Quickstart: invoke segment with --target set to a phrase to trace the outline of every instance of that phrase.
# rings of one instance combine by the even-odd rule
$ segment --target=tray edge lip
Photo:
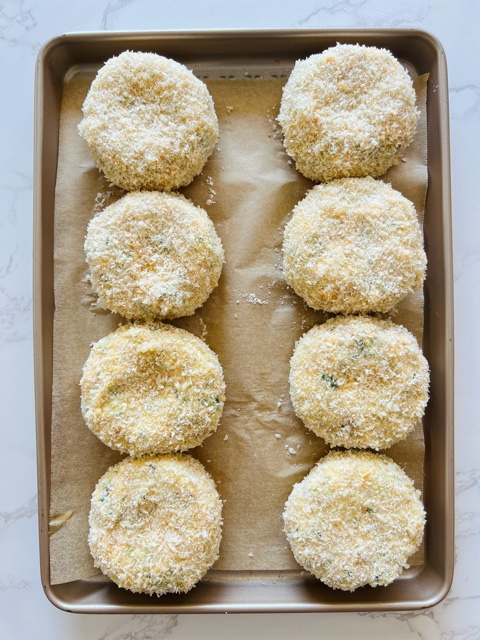
[[[43,147],[43,108],[42,101],[45,95],[43,66],[46,58],[47,48],[44,44],[38,52],[35,65],[34,82],[34,134],[33,157],[33,249],[32,272],[33,294],[33,354],[35,411],[36,451],[38,519],[40,577],[43,589],[49,600],[54,602],[48,593],[50,589],[48,536],[46,534],[46,526],[48,519],[46,512],[49,506],[49,496],[46,472],[48,463],[45,450],[46,428],[44,417],[44,398],[43,351],[42,331],[44,320],[44,316],[41,306],[41,295],[43,290],[41,272],[43,261],[43,248],[41,226],[43,212],[42,208],[41,197],[43,189],[41,177],[41,155]]]
[[[446,57],[444,48],[438,37],[428,30],[404,27],[390,28],[381,27],[375,28],[348,27],[342,28],[303,27],[293,28],[257,28],[189,29],[144,30],[80,31],[67,31],[46,40],[39,49],[37,56],[37,65],[45,60],[52,50],[64,43],[95,41],[113,41],[117,39],[141,37],[146,38],[194,38],[203,39],[209,37],[252,37],[261,38],[268,37],[276,39],[294,36],[334,35],[352,37],[356,35],[361,36],[392,36],[398,38],[410,37],[415,36],[425,41],[442,56],[445,61]]]

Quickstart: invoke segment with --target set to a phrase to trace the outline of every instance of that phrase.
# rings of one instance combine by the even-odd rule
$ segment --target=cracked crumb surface
[[[222,368],[215,353],[201,340],[183,329],[158,323],[146,325],[124,325],[94,344],[83,370],[81,382],[81,409],[88,428],[109,447],[136,456],[183,451],[199,445],[217,429],[225,401],[225,385]]]
[[[212,479],[200,462],[186,455],[173,454],[156,457],[128,458],[110,468],[98,482],[91,498],[88,544],[96,566],[119,586],[134,592],[155,595],[186,592],[193,588],[217,559],[221,537],[222,503]]]
[[[356,451],[334,451],[326,455],[301,482],[295,485],[286,503],[283,516],[285,533],[297,562],[331,588],[352,591],[364,585],[386,586],[401,574],[403,568],[408,568],[408,559],[417,549],[422,541],[425,522],[425,514],[419,492],[415,489],[411,480],[397,464],[385,455]]]
[[[314,181],[326,181],[342,177],[371,175],[380,177],[402,155],[414,137],[419,113],[415,105],[415,93],[412,82],[407,72],[388,50],[362,45],[338,44],[321,53],[297,62],[284,89],[278,119],[283,129],[286,151],[295,160],[298,171]]]
[[[109,59],[96,76],[83,105],[83,119],[79,125],[79,133],[86,141],[93,159],[109,181],[127,190],[151,189],[156,190],[170,190],[189,184],[200,172],[213,150],[218,138],[218,122],[212,99],[206,85],[182,64],[157,54],[128,51]]]

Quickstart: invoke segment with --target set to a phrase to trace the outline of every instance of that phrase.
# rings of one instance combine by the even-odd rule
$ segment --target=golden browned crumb
[[[413,204],[388,184],[370,177],[341,179],[315,186],[294,209],[292,220],[286,225],[283,249],[285,278],[294,290],[313,308],[335,313],[387,312],[410,292],[420,289],[425,278],[426,262],[422,233]]]
[[[316,181],[326,181],[337,178],[371,175],[380,177],[401,156],[414,137],[418,116],[413,85],[408,73],[386,49],[357,45],[337,44],[336,46],[297,62],[284,90],[278,119],[284,132],[286,151],[296,162],[297,169],[307,177]]]
[[[386,456],[369,452],[331,452],[316,465],[303,481],[295,485],[286,503],[283,517],[285,533],[297,562],[331,588],[352,591],[367,584],[373,587],[388,585],[401,574],[403,568],[408,568],[407,560],[418,548],[422,540],[425,521],[425,513],[420,498],[420,492],[415,489],[411,480],[395,462]]]
[[[156,54],[127,51],[108,60],[98,73],[92,84],[83,106],[84,117],[79,126],[80,133],[87,143],[93,159],[109,181],[127,190],[151,189],[156,190],[170,190],[189,184],[200,172],[213,150],[218,138],[218,123],[212,99],[205,84],[198,79],[184,65]]]
[[[92,495],[89,522],[90,529],[88,541],[95,565],[119,586],[134,592],[161,595],[167,593],[187,592],[202,578],[218,557],[221,534],[221,514],[222,504],[211,477],[197,460],[185,455],[167,455],[157,457],[127,458],[107,471],[99,481]]]
[[[89,428],[109,447],[137,456],[148,454],[184,451],[199,445],[216,430],[221,416],[225,399],[225,386],[222,369],[216,355],[203,341],[186,331],[169,325],[125,325],[94,344],[84,368],[81,382],[82,398],[82,412]]]
[[[380,449],[389,447],[397,441],[404,439],[423,415],[428,398],[429,368],[414,336],[405,328],[390,321],[358,316],[332,318],[322,325],[316,325],[297,342],[290,364],[290,391],[295,414],[302,419],[306,426],[332,446]]]
[[[224,259],[222,244],[207,213],[179,194],[173,194],[143,191],[129,193],[96,216],[89,223],[85,243],[86,258],[90,268],[92,284],[98,295],[101,306],[129,318],[150,320],[156,318],[173,318],[190,315],[203,304],[218,283]]]

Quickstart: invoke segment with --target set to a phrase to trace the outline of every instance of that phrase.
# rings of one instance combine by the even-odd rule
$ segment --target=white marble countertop
[[[1,140],[0,153],[1,216],[0,221],[0,446],[3,454],[0,469],[0,637],[5,639],[96,640],[215,638],[321,638],[344,639],[388,638],[392,640],[477,640],[480,636],[480,573],[477,566],[480,548],[480,431],[477,427],[480,368],[480,345],[476,311],[480,311],[480,200],[475,191],[480,169],[478,156],[480,87],[478,79],[480,4],[473,0],[446,1],[414,0],[248,0],[233,2],[226,0],[158,2],[151,0],[86,0],[68,3],[58,0],[8,0],[0,5]],[[446,51],[450,83],[456,326],[456,566],[452,590],[443,602],[427,611],[379,614],[185,615],[94,616],[69,614],[56,609],[46,600],[40,583],[36,510],[36,476],[32,341],[32,198],[33,84],[35,58],[41,45],[56,35],[73,31],[242,28],[293,28],[298,27],[411,27],[430,31],[440,39]]]

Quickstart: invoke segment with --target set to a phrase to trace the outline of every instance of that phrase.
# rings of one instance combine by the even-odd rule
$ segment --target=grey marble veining
[[[103,30],[110,30],[110,17],[120,11],[125,7],[132,4],[133,0],[115,0],[112,2],[108,2],[106,6],[103,11],[102,16],[101,25]]]
[[[151,615],[139,615],[137,616],[127,616],[120,619],[116,618],[109,623],[103,633],[98,640],[133,640],[137,638],[157,640],[166,640],[171,637],[178,624],[178,615],[172,615],[159,616]]]
[[[12,511],[0,512],[0,531],[4,528],[24,518],[31,518],[37,515],[37,496],[33,495],[28,501]]]

